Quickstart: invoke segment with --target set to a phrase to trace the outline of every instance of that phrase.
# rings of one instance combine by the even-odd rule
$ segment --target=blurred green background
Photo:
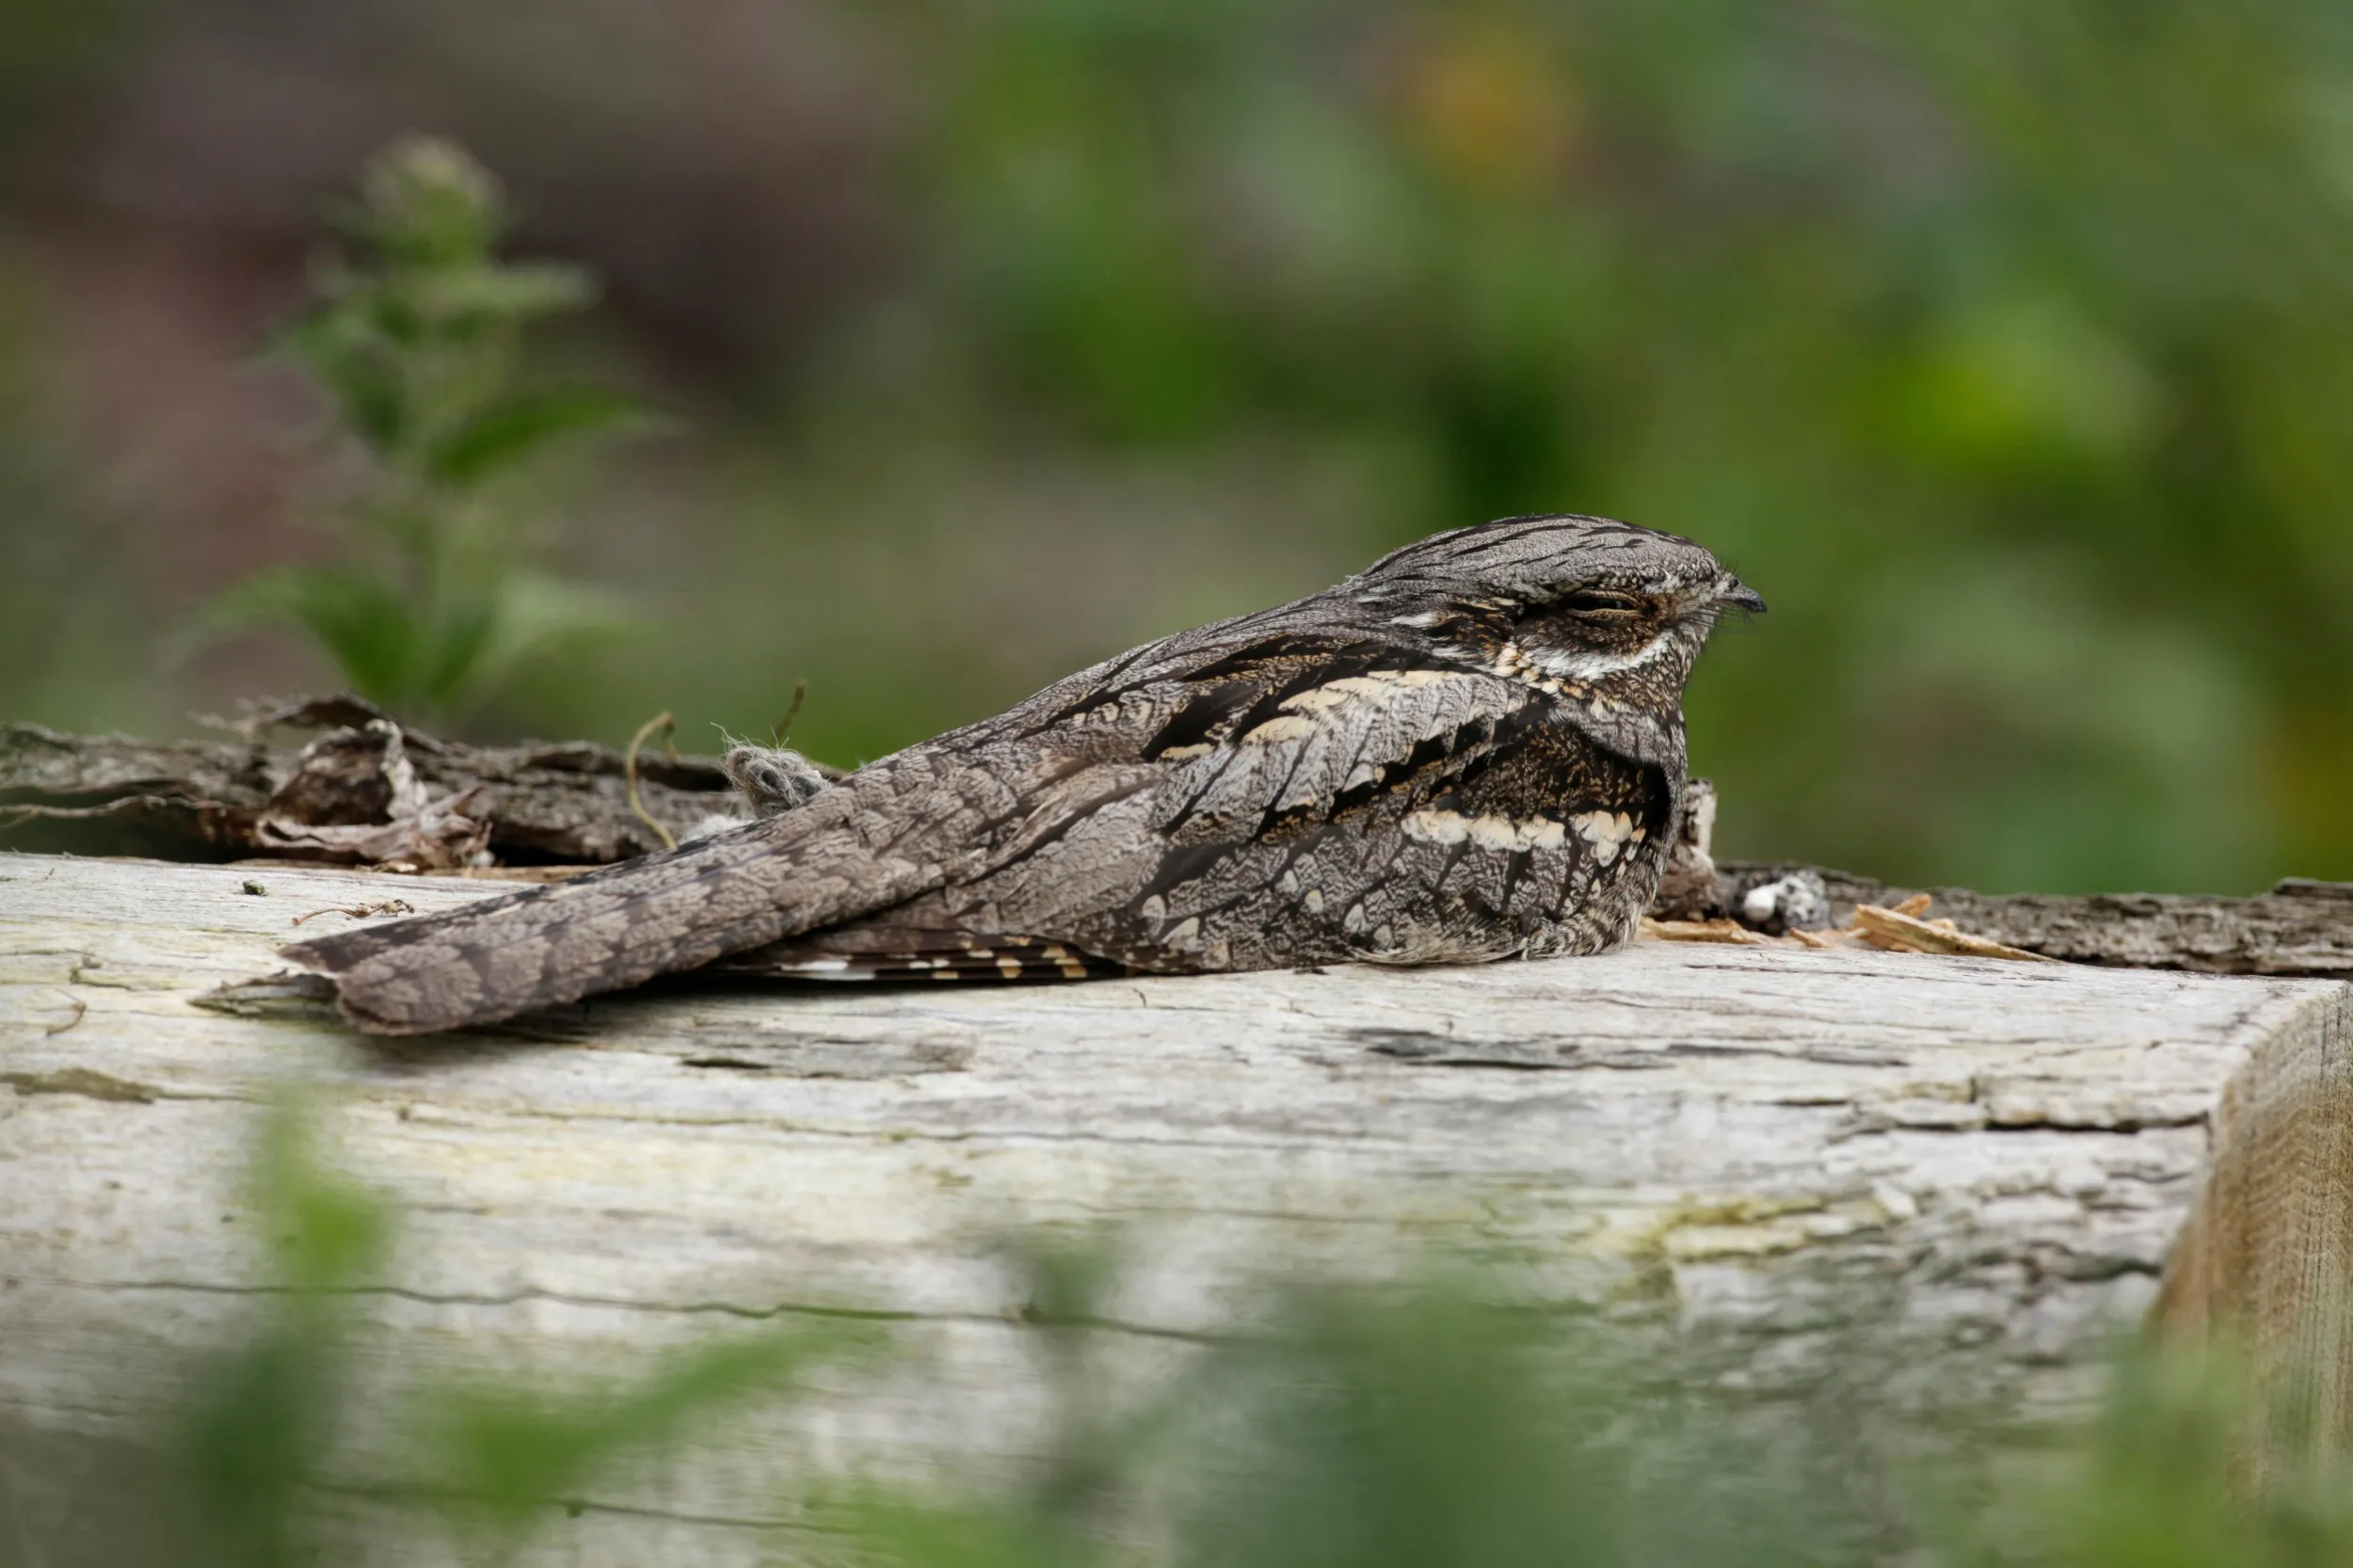
[[[766,727],[808,677],[799,742],[846,764],[993,712],[1065,671],[1160,632],[1318,589],[1408,537],[1513,511],[1600,511],[1700,537],[1771,600],[1771,616],[1720,637],[1690,695],[1694,763],[1723,789],[1722,848],[1980,888],[2253,889],[2279,874],[2353,875],[2353,10],[2330,0],[1585,0],[1544,6],[1311,0],[12,0],[0,9],[0,714],[68,727],[184,732],[193,713],[333,679],[298,641],[256,634],[174,664],[164,644],[203,598],[267,563],[331,554],[305,389],[249,351],[299,300],[322,200],[402,129],[457,136],[509,182],[527,252],[579,260],[606,280],[605,306],[546,351],[565,374],[635,388],[681,419],[555,484],[545,513],[556,568],[629,595],[649,630],[519,681],[470,728],[619,740],[665,707],[691,745]]]

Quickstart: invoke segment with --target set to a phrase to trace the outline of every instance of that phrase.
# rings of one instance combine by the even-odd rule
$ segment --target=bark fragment
[[[221,738],[175,743],[65,734],[34,725],[0,723],[0,824],[9,847],[205,861],[268,856],[329,863],[452,869],[488,857],[498,865],[603,864],[662,848],[652,829],[629,811],[621,753],[581,742],[475,747],[403,726],[354,696],[281,704],[224,726]],[[751,814],[716,758],[639,758],[640,796],[654,820],[682,836],[715,814],[748,819]],[[315,731],[307,744],[287,745],[277,738],[287,729]]]

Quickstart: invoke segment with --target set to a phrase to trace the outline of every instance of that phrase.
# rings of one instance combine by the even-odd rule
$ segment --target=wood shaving
[[[2056,962],[2047,956],[1958,931],[1950,921],[1929,921],[1899,907],[1892,909],[1869,904],[1858,904],[1853,924],[1867,944],[1888,951],[2039,962]],[[1927,907],[1926,894],[1905,902]]]
[[[1776,938],[1753,931],[1732,920],[1721,918],[1705,920],[1659,920],[1645,917],[1641,923],[1641,936],[1659,940],[1752,946],[1782,945]]]
[[[328,914],[340,914],[355,919],[385,916],[415,914],[414,907],[404,899],[392,898],[373,903],[350,906],[332,906],[308,912],[292,920],[292,925],[298,926],[311,919]]]
[[[1821,931],[1796,929],[1782,936],[1765,935],[1726,918],[1703,920],[1662,920],[1645,918],[1640,926],[1642,939],[1821,950],[1869,951],[1992,958],[2033,962],[2057,962],[2048,956],[1960,931],[1951,920],[1924,918],[1932,902],[1930,895],[1918,892],[1892,907],[1859,904],[1848,926]]]

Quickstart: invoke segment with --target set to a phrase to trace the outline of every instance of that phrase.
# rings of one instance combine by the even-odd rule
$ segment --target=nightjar
[[[1061,680],[1003,713],[871,763],[791,808],[666,853],[461,909],[302,942],[285,955],[335,979],[344,1014],[363,1030],[402,1034],[481,1023],[702,966],[822,978],[1014,978],[1243,970],[1349,961],[1418,965],[1597,952],[1627,941],[1652,897],[1673,841],[1687,775],[1680,693],[1704,642],[1727,609],[1763,610],[1763,601],[1691,541],[1602,518],[1549,514],[1510,519],[1424,538],[1326,592],[1158,640]]]

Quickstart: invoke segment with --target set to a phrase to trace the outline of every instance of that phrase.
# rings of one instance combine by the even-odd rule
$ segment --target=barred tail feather
[[[282,957],[335,979],[343,1016],[371,1033],[409,1034],[486,1023],[619,988],[887,906],[939,886],[951,870],[938,846],[963,837],[989,793],[969,780],[949,791],[918,754],[906,754],[911,766],[873,770],[792,811],[662,854],[465,908],[305,941],[283,950]],[[901,808],[889,840],[875,845],[858,829],[872,819],[878,797]]]

